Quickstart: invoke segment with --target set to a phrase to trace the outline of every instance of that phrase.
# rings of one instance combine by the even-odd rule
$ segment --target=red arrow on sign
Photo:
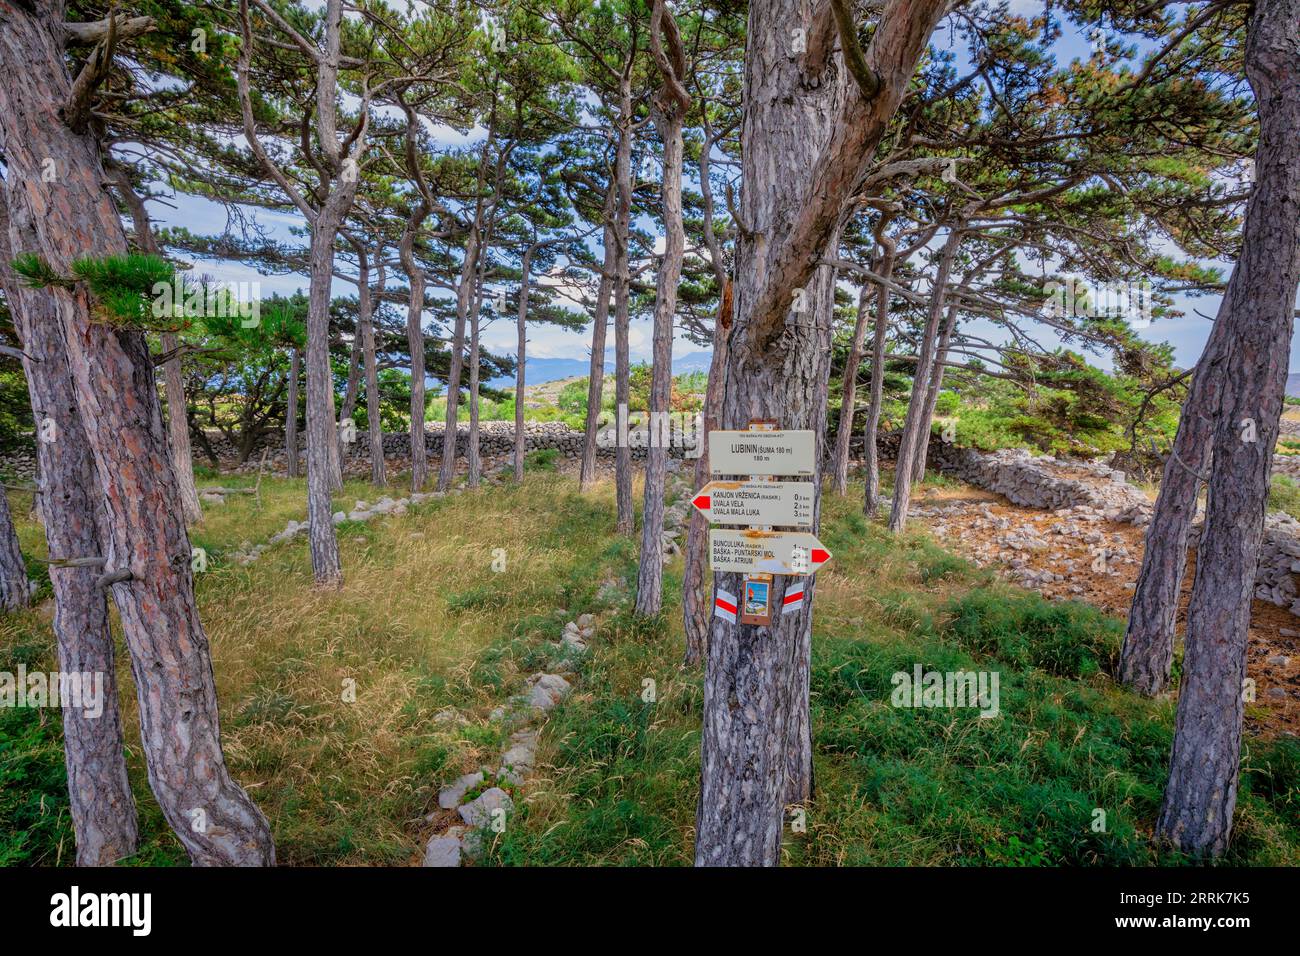
[[[692,500],[692,504],[699,509],[706,512],[711,508],[711,498],[709,495],[699,494]]]
[[[824,563],[830,559],[830,554],[827,550],[819,548],[813,548],[810,553],[811,561],[815,564]]]

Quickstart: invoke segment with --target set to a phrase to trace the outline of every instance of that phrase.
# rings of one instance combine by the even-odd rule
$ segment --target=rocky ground
[[[928,489],[917,499],[914,514],[946,549],[971,559],[976,565],[992,568],[1008,580],[1053,599],[1078,599],[1117,616],[1126,615],[1143,554],[1143,530],[1131,523],[1108,520],[1104,511],[1086,505],[1047,511],[1012,504],[1001,495],[960,483],[948,488]],[[1247,673],[1256,681],[1256,702],[1246,709],[1253,732],[1265,736],[1300,734],[1300,621],[1287,609],[1256,599],[1253,603]],[[1194,569],[1194,554],[1184,586],[1177,626],[1182,630]]]

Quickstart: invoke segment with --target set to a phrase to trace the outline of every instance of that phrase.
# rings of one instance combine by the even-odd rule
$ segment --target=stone
[[[526,772],[534,767],[536,742],[532,739],[515,742],[502,756],[501,765],[503,770],[508,768]]]
[[[475,787],[484,782],[484,773],[476,772],[461,776],[456,781],[440,790],[438,796],[438,805],[444,809],[452,809],[459,805],[465,794]]]
[[[433,837],[427,844],[423,863],[424,867],[459,867],[461,860],[462,848],[460,835],[453,835],[449,833]],[[461,828],[451,828],[456,831]]]
[[[513,802],[507,792],[498,787],[494,787],[485,791],[472,801],[461,806],[458,811],[462,820],[471,827],[480,828],[493,822],[493,813],[498,810],[503,810],[508,814],[513,808]]]
[[[568,681],[558,674],[545,674],[539,673],[531,676],[528,680],[530,690],[528,701],[531,706],[544,712],[551,709],[570,693],[571,687]]]

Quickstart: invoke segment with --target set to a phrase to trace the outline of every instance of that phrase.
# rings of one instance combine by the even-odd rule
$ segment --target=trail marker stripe
[[[715,601],[715,615],[724,619],[733,624],[736,624],[737,605],[735,596],[720,589],[716,592]]]
[[[782,614],[801,609],[804,604],[805,590],[806,586],[804,582],[800,582],[792,584],[785,594],[783,600]]]

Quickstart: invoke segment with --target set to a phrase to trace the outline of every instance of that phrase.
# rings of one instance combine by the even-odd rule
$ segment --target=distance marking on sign
[[[710,569],[719,572],[765,572],[777,574],[812,574],[832,557],[829,551],[812,533],[724,529],[714,528],[709,531]]]
[[[813,519],[814,487],[811,482],[795,481],[777,482],[755,481],[726,481],[714,480],[705,485],[692,499],[692,503],[711,522],[723,524],[812,527]]]

